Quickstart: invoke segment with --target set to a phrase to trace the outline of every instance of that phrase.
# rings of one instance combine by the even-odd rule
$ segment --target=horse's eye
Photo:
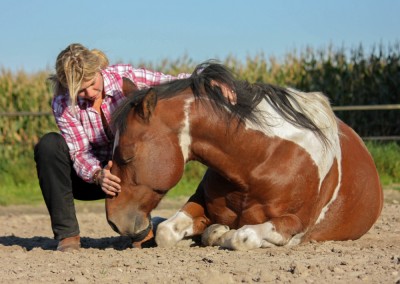
[[[162,196],[163,196],[169,191],[167,190],[157,189],[153,189],[154,192]]]
[[[124,165],[128,164],[134,160],[134,157],[132,157],[125,159],[121,159],[121,163]]]
[[[134,157],[126,158],[119,157],[119,154],[118,156],[114,156],[114,159],[117,164],[121,166],[126,165],[133,161],[134,159]]]

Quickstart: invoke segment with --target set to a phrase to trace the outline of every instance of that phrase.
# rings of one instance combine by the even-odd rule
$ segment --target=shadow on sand
[[[58,241],[48,237],[37,237],[37,236],[29,238],[24,237],[20,237],[13,235],[8,236],[0,236],[0,245],[8,247],[12,246],[16,246],[28,251],[38,248],[44,250],[56,250],[57,245]],[[84,237],[81,238],[81,245],[83,249],[103,249],[112,248],[118,250],[124,250],[128,248],[132,248],[132,240],[128,237],[119,236],[115,237],[96,238]],[[146,243],[146,247],[152,247],[153,245],[150,239],[149,243]]]

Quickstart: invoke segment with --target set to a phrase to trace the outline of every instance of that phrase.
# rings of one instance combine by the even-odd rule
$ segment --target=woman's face
[[[78,97],[79,97],[86,100],[95,101],[101,98],[102,97],[103,87],[103,80],[102,76],[100,72],[98,72],[92,80],[82,82],[80,90],[78,92]]]

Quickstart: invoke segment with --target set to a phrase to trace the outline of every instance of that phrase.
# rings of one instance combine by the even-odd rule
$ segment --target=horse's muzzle
[[[152,226],[151,217],[149,217],[149,224],[147,228],[139,233],[132,236],[133,235],[129,235],[129,236],[132,240],[132,242],[139,242],[143,240],[149,233],[152,229]]]
[[[138,231],[136,226],[141,227],[139,224],[143,224],[143,222],[138,222],[137,223],[138,219],[135,219],[135,221],[127,221],[122,223],[126,225],[126,226],[121,225],[121,222],[119,222],[115,223],[115,222],[109,219],[107,221],[111,228],[117,233],[123,236],[127,236],[131,238],[133,242],[138,242],[144,239],[149,233],[152,228],[151,216],[150,215],[147,217],[148,225],[146,228],[139,231]]]

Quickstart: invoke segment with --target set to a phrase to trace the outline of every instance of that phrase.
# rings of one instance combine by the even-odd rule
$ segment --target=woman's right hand
[[[107,165],[102,169],[97,179],[99,184],[104,192],[108,195],[112,196],[116,196],[118,194],[117,193],[121,192],[121,188],[120,184],[121,180],[110,172],[112,165],[112,161],[109,161]]]

